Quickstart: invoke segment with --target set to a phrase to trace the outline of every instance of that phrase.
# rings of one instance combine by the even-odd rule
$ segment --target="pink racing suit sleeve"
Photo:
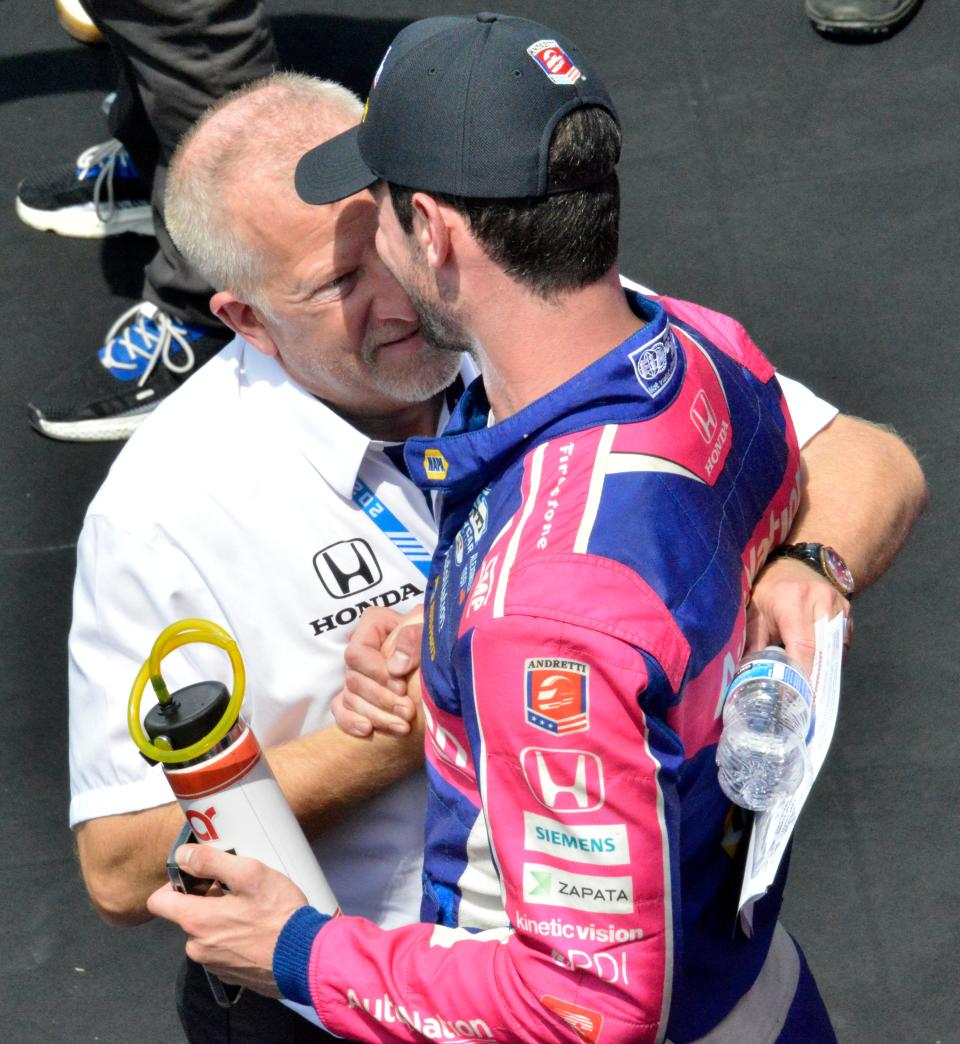
[[[360,918],[340,917],[326,923],[313,936],[305,982],[320,1019],[330,1031],[360,1041],[416,1040],[577,1041],[656,1041],[666,1023],[673,962],[672,897],[677,772],[682,755],[673,731],[643,707],[651,662],[633,642],[642,629],[652,639],[676,644],[675,626],[667,611],[637,575],[620,564],[585,556],[556,556],[550,571],[558,590],[600,591],[589,603],[590,619],[571,620],[568,613],[534,615],[516,603],[502,615],[483,620],[468,636],[472,676],[459,679],[474,692],[461,692],[467,726],[476,738],[476,774],[510,927],[480,932],[422,924],[385,931]]]

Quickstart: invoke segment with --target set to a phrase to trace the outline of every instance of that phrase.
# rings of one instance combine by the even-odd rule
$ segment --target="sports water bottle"
[[[301,888],[311,904],[325,914],[337,914],[338,904],[309,844],[277,782],[253,732],[239,713],[246,675],[237,645],[223,629],[206,620],[188,619],[170,626],[159,636],[134,685],[128,709],[128,723],[133,740],[149,761],[162,763],[164,772],[198,841],[258,860],[283,873]],[[234,690],[231,695],[219,681],[201,681],[170,694],[160,674],[159,662],[168,652],[190,642],[210,643],[227,651],[234,669]],[[148,678],[160,699],[140,723],[140,700]]]
[[[807,741],[812,730],[812,688],[803,670],[778,647],[770,646],[743,658],[727,690],[723,710],[723,726],[716,756],[720,786],[728,798],[741,807],[756,811],[766,810],[776,799],[793,794],[800,784],[809,764]]]

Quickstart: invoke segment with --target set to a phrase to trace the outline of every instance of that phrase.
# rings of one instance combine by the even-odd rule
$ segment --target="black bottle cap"
[[[166,737],[175,751],[190,746],[209,734],[223,717],[229,703],[229,693],[222,683],[214,681],[204,681],[180,689],[173,693],[168,703],[155,705],[144,719],[144,729],[152,742],[161,736]]]

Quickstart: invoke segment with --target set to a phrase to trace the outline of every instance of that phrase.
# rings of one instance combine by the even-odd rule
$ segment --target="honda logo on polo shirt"
[[[717,428],[717,417],[713,408],[706,396],[704,391],[700,390],[696,396],[690,408],[690,417],[704,441],[709,444]]]
[[[332,544],[317,552],[313,560],[317,574],[327,592],[333,597],[339,599],[349,597],[373,587],[382,580],[382,571],[372,549],[364,539],[355,538]]]
[[[593,752],[573,749],[555,749],[527,747],[520,753],[521,766],[529,788],[541,805],[557,812],[571,813],[592,812],[604,805],[604,782],[602,762]]]

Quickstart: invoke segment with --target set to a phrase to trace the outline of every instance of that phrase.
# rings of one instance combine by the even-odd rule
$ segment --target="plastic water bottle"
[[[812,730],[812,687],[803,670],[778,647],[770,646],[760,652],[749,654],[741,662],[726,694],[723,711],[723,727],[716,757],[720,786],[729,799],[740,806],[755,811],[765,811],[776,799],[791,795],[800,785],[809,764],[807,741]]]

